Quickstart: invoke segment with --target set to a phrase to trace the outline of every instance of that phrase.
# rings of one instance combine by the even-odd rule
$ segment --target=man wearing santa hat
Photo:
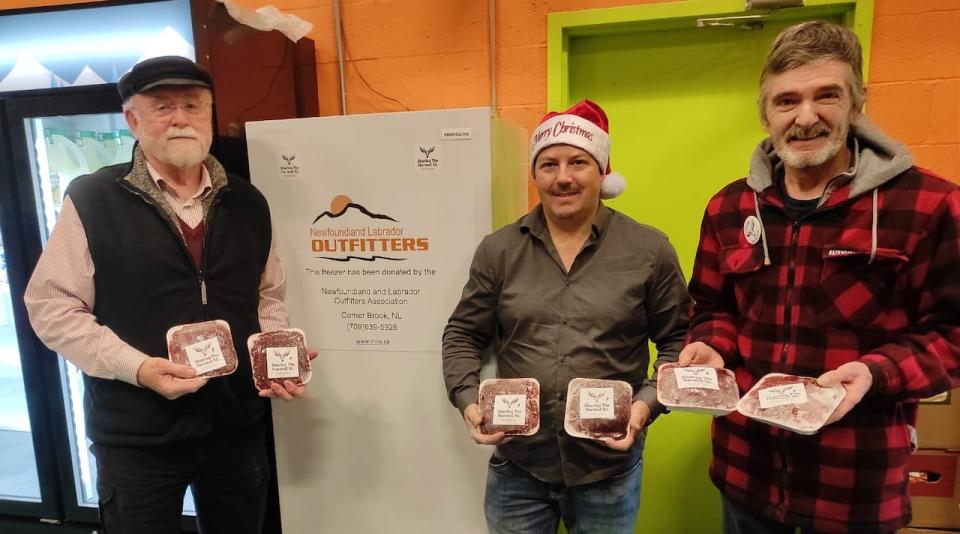
[[[685,338],[689,299],[675,251],[663,234],[604,205],[600,199],[616,197],[624,191],[624,177],[610,172],[610,137],[606,115],[597,104],[584,100],[563,113],[548,113],[531,138],[532,177],[541,203],[522,218],[484,238],[476,251],[461,298],[443,334],[443,369],[450,401],[462,412],[469,434],[477,443],[497,445],[488,467],[485,512],[490,533],[555,533],[561,518],[570,532],[633,533],[639,502],[643,444],[648,423],[664,409],[656,400],[655,375],[648,377],[650,339],[659,349],[654,367],[675,360]],[[524,437],[482,433],[478,394],[481,353],[490,347],[497,360],[499,378],[536,378],[540,384],[540,427],[535,435]],[[628,434],[622,439],[589,440],[567,435],[563,422],[568,383],[578,377],[630,382],[634,392]]]

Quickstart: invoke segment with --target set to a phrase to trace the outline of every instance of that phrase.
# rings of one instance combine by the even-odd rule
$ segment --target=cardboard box
[[[907,461],[910,480],[909,489],[913,512],[911,527],[938,528],[960,528],[960,477],[958,477],[958,461],[960,461],[960,453],[940,450],[919,450]]]
[[[960,449],[960,395],[960,389],[955,392],[949,392],[920,401],[917,426],[918,438],[918,448],[923,449]]]

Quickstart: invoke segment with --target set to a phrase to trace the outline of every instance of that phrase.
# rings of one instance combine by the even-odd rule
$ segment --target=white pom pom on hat
[[[539,152],[548,147],[559,144],[571,145],[582,149],[591,155],[598,163],[605,175],[601,184],[601,198],[606,199],[614,198],[622,194],[626,187],[626,180],[621,174],[611,172],[610,161],[610,147],[609,124],[605,113],[600,106],[589,100],[582,100],[562,113],[550,112],[545,115],[531,137],[530,156],[531,172]]]
[[[616,198],[624,192],[626,188],[626,179],[622,174],[615,172],[606,174],[601,184],[601,188],[600,197],[604,199]]]

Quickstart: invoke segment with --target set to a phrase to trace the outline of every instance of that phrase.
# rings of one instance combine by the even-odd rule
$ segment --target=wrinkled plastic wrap
[[[232,0],[216,0],[223,3],[231,17],[243,24],[260,31],[268,31],[275,30],[279,31],[292,41],[296,42],[311,31],[313,27],[311,23],[291,14],[282,12],[273,5],[268,5],[252,10],[239,5]]]
[[[529,436],[537,433],[540,426],[540,386],[538,380],[531,378],[521,378],[519,379],[487,379],[480,383],[479,401],[482,418],[480,430],[484,435],[502,432],[507,435]]]
[[[581,378],[574,378],[568,385],[565,414],[564,429],[570,436],[589,439],[597,439],[608,437],[617,440],[625,438],[628,434],[631,412],[633,391],[631,385],[625,381]]]
[[[692,365],[682,367],[677,364],[668,363],[660,366],[658,373],[657,386],[658,401],[672,411],[687,411],[720,416],[726,415],[735,410],[740,396],[734,373],[727,369]]]
[[[846,394],[844,386],[820,387],[815,378],[774,373],[770,373],[761,378],[740,400],[737,405],[737,411],[747,417],[781,428],[805,435],[816,434],[837,407]]]

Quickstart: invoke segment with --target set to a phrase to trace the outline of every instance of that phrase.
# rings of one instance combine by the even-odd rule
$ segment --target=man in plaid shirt
[[[679,361],[734,369],[741,392],[750,389],[763,375],[774,372],[817,377],[822,386],[842,384],[847,393],[820,433],[805,436],[747,419],[737,413],[715,420],[712,431],[713,451],[709,476],[722,493],[725,533],[859,532],[889,533],[910,522],[906,461],[912,450],[917,399],[960,385],[960,191],[954,184],[914,165],[906,148],[888,138],[861,113],[865,98],[860,44],[848,29],[824,22],[808,22],[785,29],[773,43],[760,79],[760,116],[769,137],[754,150],[749,175],[725,187],[708,202],[690,288],[695,304],[686,346]]]

